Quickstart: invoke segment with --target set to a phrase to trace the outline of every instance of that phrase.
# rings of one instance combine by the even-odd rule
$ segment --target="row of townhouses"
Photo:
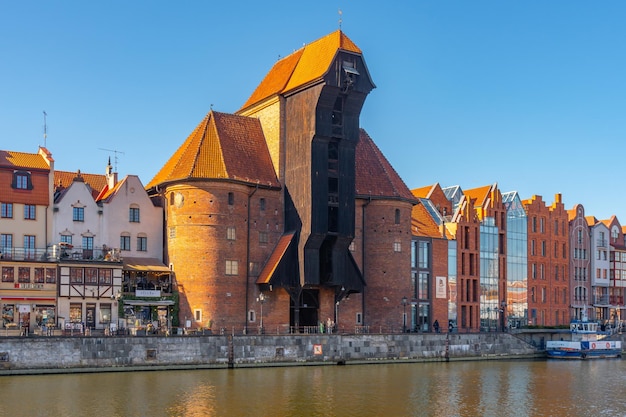
[[[496,184],[470,189],[432,185],[410,190],[361,125],[360,113],[368,93],[375,87],[359,47],[340,30],[320,38],[277,62],[242,106],[233,114],[210,111],[146,186],[133,174],[119,180],[109,161],[104,174],[56,171],[51,153],[43,147],[36,153],[0,150],[0,305],[3,329],[30,330],[52,328],[81,333],[93,330],[164,331],[174,327],[240,332],[312,332],[337,330],[355,332],[433,331],[496,331],[528,325],[556,326],[583,315],[614,325],[623,319],[626,252],[623,230],[616,217],[604,221],[585,214],[582,204],[566,210],[558,193],[550,206],[538,195],[524,200],[515,192],[502,192]]]

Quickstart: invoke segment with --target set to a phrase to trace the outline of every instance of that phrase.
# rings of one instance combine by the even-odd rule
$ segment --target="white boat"
[[[621,341],[606,340],[606,334],[599,331],[597,323],[591,322],[584,320],[573,320],[570,324],[571,341],[549,341],[545,344],[548,358],[567,359],[582,359],[605,358],[614,358],[621,357],[622,353]]]

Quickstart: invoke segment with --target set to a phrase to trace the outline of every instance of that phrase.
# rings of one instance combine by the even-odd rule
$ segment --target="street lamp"
[[[256,301],[260,303],[260,322],[259,333],[262,334],[263,332],[263,306],[265,299],[265,297],[263,293],[260,293],[256,300]]]
[[[407,301],[408,301],[406,296],[405,295],[402,299],[402,304],[404,309],[403,314],[403,333],[406,332],[406,311]]]

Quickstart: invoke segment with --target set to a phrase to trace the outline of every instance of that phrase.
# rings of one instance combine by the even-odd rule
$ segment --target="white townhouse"
[[[611,301],[609,296],[610,274],[610,261],[611,243],[609,239],[609,227],[603,222],[592,216],[587,216],[586,219],[589,226],[590,234],[591,251],[590,256],[590,276],[592,296],[593,311],[588,312],[590,318],[599,321],[605,321],[610,319]]]

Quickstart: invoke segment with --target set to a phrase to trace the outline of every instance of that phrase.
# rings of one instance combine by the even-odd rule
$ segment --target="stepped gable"
[[[339,50],[350,52],[357,54],[362,54],[361,50],[339,29],[303,47],[286,57],[280,60],[275,64],[242,107],[240,111],[260,102],[272,96],[285,93],[305,85],[321,80],[328,71],[334,58]]]
[[[145,188],[149,189],[164,183],[194,179],[227,179],[256,184],[260,186],[280,188],[280,184],[276,176],[262,130],[259,119],[211,111],[208,114],[150,182]]]
[[[49,171],[50,167],[46,162],[43,156],[39,154],[21,152],[0,150],[0,168],[5,168],[16,169],[20,168],[33,169],[39,169]]]
[[[360,129],[360,137],[355,152],[355,170],[356,174],[355,183],[356,198],[388,198],[404,200],[416,204],[417,200],[391,165],[364,129]]]

